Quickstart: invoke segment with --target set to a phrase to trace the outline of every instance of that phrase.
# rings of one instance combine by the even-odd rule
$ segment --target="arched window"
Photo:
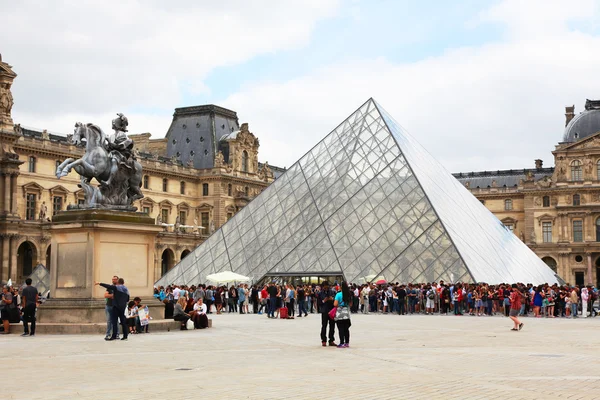
[[[228,196],[232,196],[232,184],[228,184]]]
[[[149,187],[149,177],[148,175],[144,175],[143,180],[143,187],[144,189],[148,189]]]
[[[209,194],[209,184],[207,183],[203,183],[202,186],[202,195],[204,196],[208,196]]]
[[[29,157],[28,171],[31,173],[35,173],[36,171],[36,157],[32,156]]]
[[[571,180],[574,181],[581,181],[583,180],[582,171],[582,166],[580,161],[578,160],[574,160],[571,164]]]
[[[162,183],[162,190],[163,192],[167,192],[168,182],[169,181],[165,178],[163,178]]]
[[[545,263],[555,272],[557,271],[557,262],[551,257],[543,257],[542,260]]]
[[[580,204],[580,196],[579,194],[575,194],[573,195],[572,204],[574,206],[579,206]]]
[[[550,207],[550,197],[548,196],[543,196],[543,207]]]
[[[248,197],[249,195],[249,188],[247,185],[245,188],[245,196]]]
[[[513,209],[513,206],[512,199],[506,199],[505,202],[505,210],[508,211]]]
[[[185,183],[186,182],[182,181],[180,183],[180,194],[185,194]]]
[[[244,172],[248,172],[248,152],[244,150],[242,153],[242,171]]]

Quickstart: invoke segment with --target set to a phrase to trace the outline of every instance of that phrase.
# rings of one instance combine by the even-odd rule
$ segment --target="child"
[[[125,317],[126,317],[129,329],[129,333],[133,334],[134,332],[135,334],[136,323],[136,319],[138,314],[138,310],[136,305],[134,301],[130,301],[125,311]]]

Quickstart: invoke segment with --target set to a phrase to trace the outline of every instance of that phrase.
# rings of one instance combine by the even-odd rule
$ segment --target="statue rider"
[[[112,120],[112,128],[115,132],[106,139],[105,147],[109,154],[111,161],[111,167],[109,179],[105,182],[101,182],[101,185],[105,187],[110,185],[120,166],[122,166],[130,170],[134,170],[135,168],[134,163],[135,157],[133,153],[133,148],[134,144],[133,140],[129,138],[125,132],[127,132],[128,120],[126,116],[121,113],[117,113],[118,117]]]
[[[108,139],[108,149],[111,154],[118,157],[117,154],[122,156],[119,160],[120,164],[128,168],[133,169],[133,141],[127,136],[126,131],[127,133],[128,119],[121,113],[117,113],[118,117],[112,120],[112,129],[114,130],[114,134],[110,135]]]

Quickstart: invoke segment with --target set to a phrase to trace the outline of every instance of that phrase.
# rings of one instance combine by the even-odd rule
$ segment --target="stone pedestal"
[[[113,275],[123,278],[132,298],[138,296],[143,299],[143,303],[152,307],[151,314],[155,318],[162,318],[163,305],[153,298],[153,284],[159,277],[154,276],[154,252],[156,235],[163,228],[154,224],[154,220],[146,214],[133,212],[92,209],[90,210],[74,210],[61,212],[54,216],[51,229],[52,261],[50,291],[51,298],[38,308],[38,322],[43,323],[93,323],[106,322],[105,311],[104,288],[94,285],[94,281],[110,283]]]

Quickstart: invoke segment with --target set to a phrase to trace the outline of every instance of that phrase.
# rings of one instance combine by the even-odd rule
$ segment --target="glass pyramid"
[[[42,298],[48,295],[50,288],[50,281],[51,277],[49,272],[44,265],[38,264],[33,270],[31,274],[28,278],[32,278],[32,285],[37,288],[38,292]]]
[[[429,154],[371,98],[244,208],[158,281],[156,285],[204,283],[208,274],[229,270],[258,280],[267,274],[308,276],[314,274],[344,275],[346,281],[359,283],[382,278],[392,282],[413,283],[443,280],[447,282],[528,283],[554,283],[558,281],[553,271],[510,231]]]

